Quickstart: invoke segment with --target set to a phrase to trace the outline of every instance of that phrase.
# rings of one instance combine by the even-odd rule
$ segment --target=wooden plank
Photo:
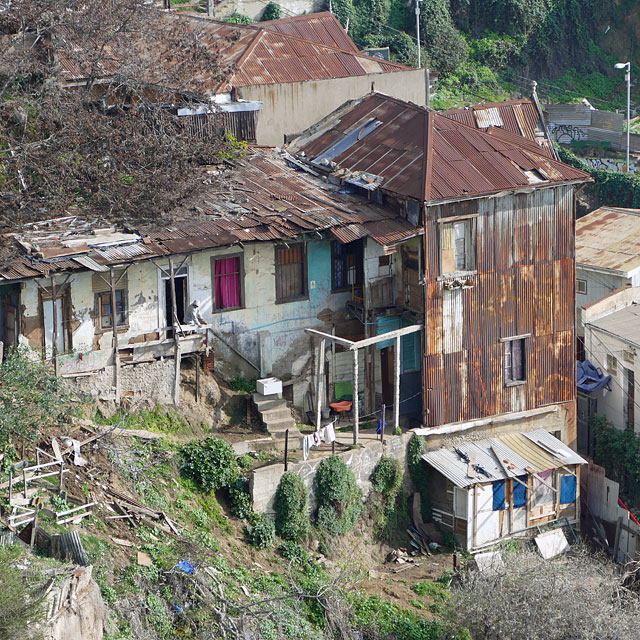
[[[352,341],[329,334],[313,329],[308,329],[304,329],[307,333],[321,337],[321,338],[331,340],[349,348],[351,348],[355,343]]]
[[[423,329],[422,325],[410,325],[412,326],[405,327],[372,337],[361,340],[352,344],[349,348],[352,350],[356,350],[388,340],[389,340],[420,331]],[[335,339],[335,336],[329,336],[334,339]],[[313,331],[308,329],[305,331]]]
[[[58,518],[84,509],[86,509],[97,504],[96,502],[91,502],[62,512],[58,513],[56,513],[56,517]]]
[[[528,485],[518,479],[512,471],[508,468],[509,460],[507,459],[503,460],[496,451],[492,445],[490,448],[503,470],[507,477],[517,482],[523,486],[528,490]]]
[[[74,515],[68,518],[58,521],[57,524],[61,525],[66,524],[75,520],[78,519],[84,518],[84,517],[92,515],[91,511],[83,513]]]

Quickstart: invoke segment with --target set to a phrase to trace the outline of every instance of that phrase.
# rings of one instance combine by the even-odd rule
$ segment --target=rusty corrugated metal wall
[[[426,317],[425,398],[427,425],[432,426],[533,409],[547,404],[573,401],[575,396],[574,321],[574,209],[573,186],[559,186],[522,193],[434,206],[427,209],[426,232]],[[446,290],[439,280],[439,219],[475,214],[475,265],[478,273],[471,276],[470,288]],[[507,387],[503,379],[503,344],[499,339],[530,334],[526,339],[526,383]]]

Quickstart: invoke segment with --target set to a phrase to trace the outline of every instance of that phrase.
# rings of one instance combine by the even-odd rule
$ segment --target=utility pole
[[[630,65],[630,61],[625,63],[616,63],[614,66],[616,70],[625,69],[626,71],[625,78],[627,86],[627,126],[626,149],[626,171],[629,172],[630,168],[629,164],[630,162],[630,92],[631,86]]]
[[[416,18],[416,34],[418,50],[418,65],[417,63],[418,68],[421,68],[421,53],[420,30],[420,2],[423,0],[416,0],[415,12]]]

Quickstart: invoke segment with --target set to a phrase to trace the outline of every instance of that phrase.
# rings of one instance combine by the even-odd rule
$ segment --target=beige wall
[[[285,134],[299,133],[319,121],[348,100],[362,97],[372,91],[372,83],[375,91],[424,106],[426,97],[425,88],[425,72],[421,68],[387,73],[374,73],[363,76],[312,81],[242,87],[238,89],[238,94],[242,99],[263,101],[263,107],[260,113],[257,130],[257,143],[261,145],[274,146],[283,146]]]

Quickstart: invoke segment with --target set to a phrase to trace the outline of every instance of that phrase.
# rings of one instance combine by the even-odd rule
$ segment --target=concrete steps
[[[285,433],[289,429],[289,440],[291,448],[298,448],[300,444],[301,434],[297,428],[296,423],[285,400],[274,396],[264,396],[258,393],[254,393],[252,399],[268,432],[275,440],[274,444],[279,448],[284,448]]]

